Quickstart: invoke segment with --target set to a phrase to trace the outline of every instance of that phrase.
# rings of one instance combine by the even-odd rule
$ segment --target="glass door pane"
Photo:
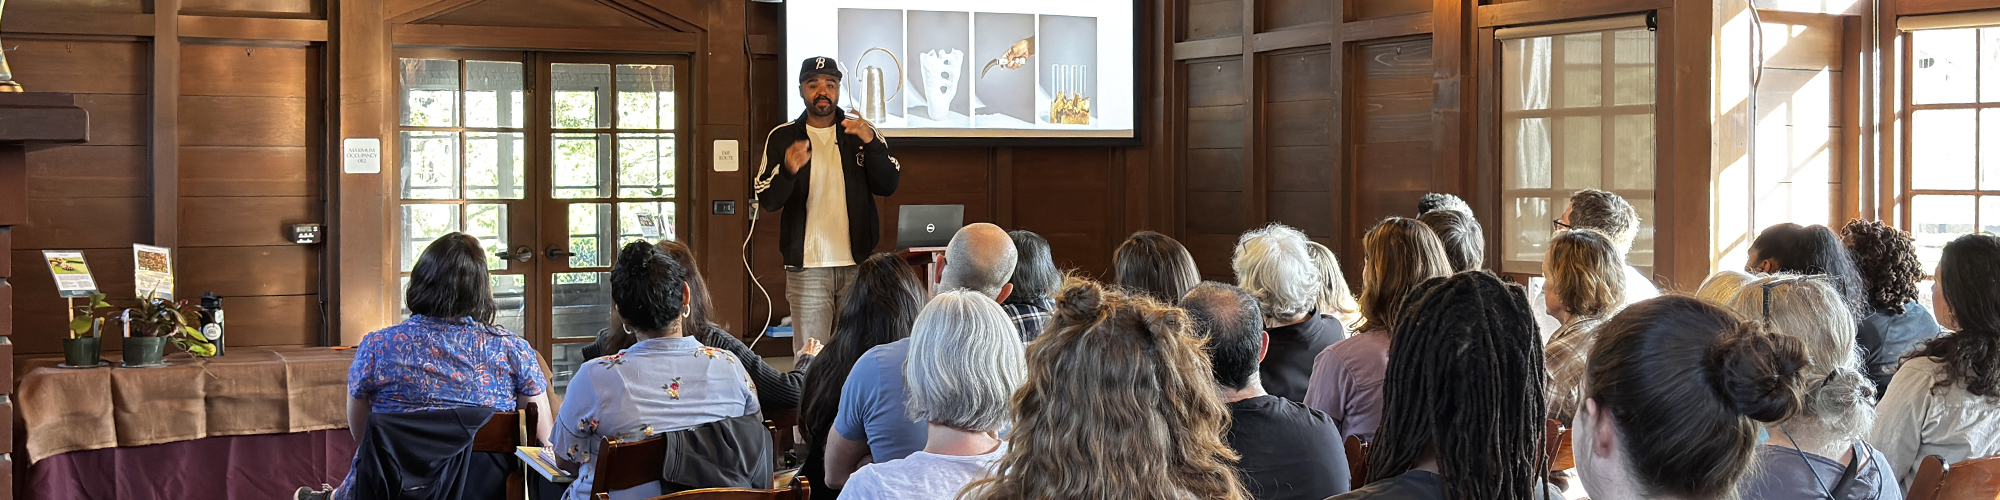
[[[536,341],[549,356],[558,390],[566,390],[568,380],[585,360],[580,349],[611,324],[610,270],[622,245],[635,241],[677,238],[681,163],[678,124],[687,122],[679,97],[687,95],[678,76],[685,70],[683,57],[610,54],[548,54],[538,76],[551,92],[536,98],[549,112],[529,139],[545,146],[546,169],[535,175],[549,185],[536,194],[542,218],[541,267],[545,275],[535,281],[550,286],[545,307],[547,334]]]

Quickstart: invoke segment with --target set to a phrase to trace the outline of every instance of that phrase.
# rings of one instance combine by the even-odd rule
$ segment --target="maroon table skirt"
[[[47,457],[29,466],[21,497],[28,500],[152,500],[156,499],[271,500],[288,498],[300,486],[339,483],[347,474],[357,445],[347,428],[299,433],[213,437],[155,445],[76,451]]]

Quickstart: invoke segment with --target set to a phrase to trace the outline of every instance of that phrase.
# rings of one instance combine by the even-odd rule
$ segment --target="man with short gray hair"
[[[1258,364],[1266,353],[1267,337],[1262,330],[1264,320],[1258,302],[1242,289],[1215,282],[1201,282],[1178,302],[1191,319],[1193,336],[1204,338],[1220,396],[1230,410],[1232,424],[1223,438],[1242,456],[1237,464],[1245,486],[1255,500],[1316,500],[1349,491],[1351,484],[1350,473],[1339,427],[1331,418],[1296,401],[1269,395],[1258,377]]]
[[[851,473],[867,463],[881,463],[906,457],[924,448],[928,431],[924,422],[913,419],[906,410],[904,367],[911,351],[911,340],[903,339],[871,348],[856,361],[843,387],[833,429],[827,435],[824,484],[835,489],[843,487]],[[968,290],[991,301],[996,308],[1012,291],[1008,281],[1016,264],[1016,248],[1006,232],[993,224],[977,223],[960,228],[947,246],[945,263],[940,282],[933,287],[934,293],[942,295],[957,290]]]
[[[1232,264],[1240,287],[1256,300],[1262,311],[1263,325],[1269,337],[1269,351],[1260,364],[1260,376],[1265,389],[1275,396],[1303,402],[1315,356],[1332,344],[1347,337],[1345,327],[1336,319],[1321,315],[1315,309],[1322,284],[1320,272],[1308,253],[1309,238],[1296,229],[1276,223],[1246,233],[1238,240]]]

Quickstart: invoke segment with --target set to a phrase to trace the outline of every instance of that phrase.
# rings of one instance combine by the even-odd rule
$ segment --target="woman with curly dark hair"
[[[1886,457],[1904,486],[1909,485],[1920,458],[1938,454],[1946,464],[2000,454],[2000,236],[1984,233],[1963,235],[1945,246],[1936,273],[1933,304],[1940,324],[1953,332],[1931,340],[1911,354],[1897,374],[1877,409],[1877,419],[1870,440]]]
[[[1852,220],[1842,228],[1842,239],[1859,272],[1866,300],[1865,316],[1857,325],[1857,343],[1862,349],[1865,372],[1876,386],[1877,395],[1885,392],[1906,353],[1938,335],[1941,329],[1931,312],[1918,302],[1918,282],[1924,278],[1921,263],[1915,252],[1912,238],[1908,233],[1875,221]]]

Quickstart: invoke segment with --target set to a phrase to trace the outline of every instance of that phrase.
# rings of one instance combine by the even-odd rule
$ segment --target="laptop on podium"
[[[904,205],[899,207],[899,221],[897,235],[897,250],[905,250],[910,248],[945,247],[963,224],[964,205]]]

